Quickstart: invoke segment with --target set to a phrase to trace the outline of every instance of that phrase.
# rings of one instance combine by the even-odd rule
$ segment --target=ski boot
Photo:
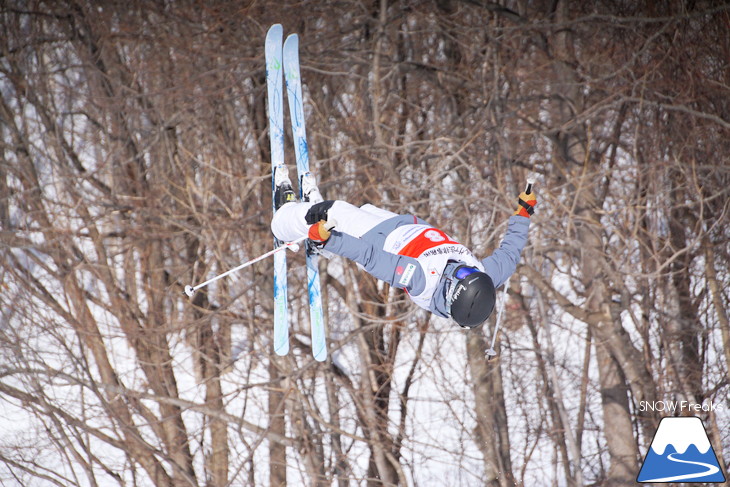
[[[275,187],[274,200],[276,209],[278,209],[282,206],[287,203],[296,201],[296,195],[292,187],[291,181],[289,177],[287,165],[280,165],[275,168],[274,175],[274,183]]]
[[[302,200],[308,202],[315,203],[319,203],[323,201],[323,198],[317,186],[316,179],[311,172],[307,172],[302,176],[300,181],[300,185],[302,196]]]

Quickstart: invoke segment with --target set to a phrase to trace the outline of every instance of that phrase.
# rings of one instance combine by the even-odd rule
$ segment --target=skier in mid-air
[[[304,202],[296,201],[286,166],[278,166],[274,175],[276,198],[280,206],[274,215],[271,225],[275,237],[285,243],[306,236],[316,248],[350,259],[361,265],[368,273],[396,288],[404,289],[417,305],[441,317],[451,318],[463,328],[473,328],[485,322],[492,312],[495,302],[495,289],[504,283],[515,270],[527,240],[530,217],[536,202],[535,194],[528,190],[519,195],[517,211],[510,217],[506,234],[497,250],[491,255],[480,261],[464,246],[439,229],[432,227],[422,219],[411,215],[401,215],[367,204],[358,208],[344,201],[324,201],[312,176],[308,174],[303,177],[301,183]]]

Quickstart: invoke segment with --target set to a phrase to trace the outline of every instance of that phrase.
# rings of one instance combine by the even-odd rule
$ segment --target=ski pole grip
[[[526,194],[531,194],[533,185],[534,185],[534,179],[528,179],[525,191]]]

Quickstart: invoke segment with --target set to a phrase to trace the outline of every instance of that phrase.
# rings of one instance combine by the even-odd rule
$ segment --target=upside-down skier
[[[296,201],[286,166],[278,166],[274,175],[277,199],[280,205],[271,223],[272,230],[276,238],[284,242],[293,241],[306,235],[315,247],[349,259],[361,265],[370,274],[394,287],[403,289],[417,305],[441,317],[452,318],[460,327],[473,328],[485,322],[492,312],[495,302],[495,289],[504,283],[515,270],[527,240],[531,214],[536,203],[534,192],[526,191],[519,195],[517,211],[509,218],[507,231],[498,249],[491,255],[482,260],[477,259],[471,251],[445,233],[417,217],[410,215],[400,215],[368,204],[358,207],[343,201],[324,201],[313,177],[303,176],[301,183],[304,202]]]

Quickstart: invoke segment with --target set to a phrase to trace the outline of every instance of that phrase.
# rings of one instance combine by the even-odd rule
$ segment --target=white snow
[[[665,417],[661,422],[651,445],[651,449],[659,455],[663,455],[664,451],[669,444],[673,445],[677,452],[681,454],[685,452],[690,445],[694,444],[702,455],[712,448],[704,428],[700,419],[696,417]]]

